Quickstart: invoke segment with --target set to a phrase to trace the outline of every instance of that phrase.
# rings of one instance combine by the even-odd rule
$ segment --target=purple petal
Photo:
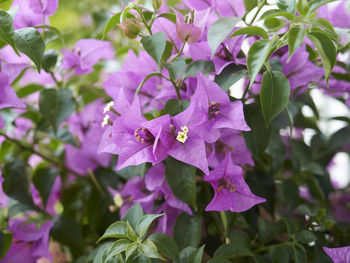
[[[334,263],[346,263],[350,262],[350,246],[345,246],[347,247],[331,248],[323,247],[323,249],[327,254],[332,259]]]
[[[0,109],[11,107],[21,108],[25,108],[26,106],[17,96],[13,89],[9,86],[9,80],[8,76],[4,73],[0,71]]]

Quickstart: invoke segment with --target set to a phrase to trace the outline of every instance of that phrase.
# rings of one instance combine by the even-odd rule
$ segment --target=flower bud
[[[152,0],[152,4],[155,11],[156,10],[160,9],[160,8],[162,4],[162,0]]]
[[[136,38],[139,33],[141,32],[141,28],[140,26],[135,19],[127,19],[123,21],[123,23],[118,25],[118,27],[122,30],[124,34],[127,38],[132,39]]]

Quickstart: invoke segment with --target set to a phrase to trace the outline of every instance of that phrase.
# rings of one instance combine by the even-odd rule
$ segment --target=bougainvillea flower
[[[29,0],[29,6],[32,11],[37,14],[44,15],[52,15],[56,13],[56,10],[58,6],[58,0]]]
[[[246,145],[244,138],[236,131],[229,129],[223,129],[220,137],[215,143],[207,144],[206,145],[209,166],[214,168],[222,162],[226,156],[228,152],[231,152],[231,157],[234,165],[255,165],[252,159],[251,154]]]
[[[204,177],[204,180],[210,183],[213,187],[215,191],[215,194],[212,200],[206,208],[206,211],[224,211],[229,210],[233,212],[241,212],[246,211],[257,204],[267,201],[263,198],[259,197],[255,195],[250,191],[249,187],[244,180],[243,175],[243,171],[241,167],[233,165],[231,157],[231,153],[228,153],[222,163],[218,166],[208,175]]]
[[[167,156],[166,150],[162,143],[159,141],[159,137],[164,127],[168,126],[167,116],[163,116],[159,118],[146,122],[146,120],[142,115],[138,96],[136,96],[132,104],[126,113],[116,120],[114,125],[115,129],[114,132],[120,135],[118,142],[120,148],[117,167],[115,168],[118,170],[126,167],[130,165],[137,165],[146,162],[150,162],[154,164],[164,160]],[[155,136],[150,130],[157,130],[157,134]]]
[[[208,115],[208,120],[199,131],[206,142],[210,142],[211,143],[216,141],[220,135],[220,129],[225,128],[236,130],[249,131],[250,129],[244,118],[243,105],[241,101],[230,102],[228,95],[214,82],[206,77],[201,73],[199,71],[197,81],[197,88],[192,98]]]
[[[7,75],[2,72],[0,72],[0,109],[11,107],[20,108],[25,108],[26,106],[17,96],[14,90],[10,87],[9,83],[9,79]]]
[[[35,223],[29,223],[21,219],[10,219],[8,230],[13,232],[13,241],[9,250],[5,256],[0,261],[5,263],[10,262],[23,262],[24,257],[27,263],[35,263],[39,258],[44,257],[51,260],[51,257],[49,251],[49,234],[50,230],[53,225],[53,221],[48,221],[40,225],[39,229]]]
[[[152,193],[145,197],[138,200],[142,205],[148,213],[164,214],[158,221],[157,227],[155,231],[160,232],[171,234],[172,232],[172,227],[176,218],[182,211],[187,213],[192,214],[190,207],[186,204],[175,197],[165,179],[165,167],[163,163],[159,163],[148,170],[145,176],[145,181],[146,189]]]
[[[14,25],[15,29],[18,29],[26,27],[31,27],[38,26],[43,24],[43,14],[41,13],[35,13],[33,9],[30,6],[30,1],[26,0],[14,0],[12,4],[12,8],[16,8],[18,7],[16,14],[14,18]],[[45,17],[45,24],[50,24],[48,17]],[[39,2],[39,0],[36,1]]]
[[[176,22],[176,30],[177,36],[181,42],[187,41],[187,43],[192,44],[198,41],[201,37],[203,32],[204,32],[208,16],[210,10],[209,8],[204,10],[192,12],[189,16],[185,17],[181,13],[174,10],[176,14],[177,21]]]
[[[333,261],[335,263],[346,263],[350,262],[350,246],[345,246],[347,247],[331,248],[323,247],[323,249],[327,254]]]
[[[89,73],[93,72],[93,66],[101,59],[109,60],[113,58],[115,53],[114,49],[110,42],[100,40],[92,39],[80,39],[76,44],[73,51],[69,50],[62,50],[64,57],[62,63],[63,69],[67,70],[72,69],[75,75],[89,74]]]

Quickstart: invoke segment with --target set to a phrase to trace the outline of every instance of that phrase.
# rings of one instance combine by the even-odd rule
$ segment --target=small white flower
[[[104,118],[103,122],[101,123],[102,127],[103,127],[109,123],[109,120],[110,116],[109,115],[105,115]]]
[[[105,107],[103,113],[105,113],[109,111],[110,111],[111,108],[114,104],[114,102],[112,101],[108,103]]]
[[[181,129],[183,131],[179,131],[177,135],[176,140],[177,140],[182,143],[185,143],[188,138],[188,136],[187,135],[189,130],[187,126],[185,126],[181,127]]]

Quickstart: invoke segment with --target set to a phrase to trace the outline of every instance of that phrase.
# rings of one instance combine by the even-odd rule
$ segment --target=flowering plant
[[[84,0],[82,5],[65,0],[3,0],[0,6],[0,263],[34,262],[211,262],[350,262],[350,195],[345,167],[342,171],[343,181],[337,181],[333,171],[339,155],[348,158],[350,141],[350,64],[350,7],[346,0],[252,0],[222,1],[216,0],[122,1],[113,5]],[[346,111],[326,120],[319,102],[321,97],[335,102]],[[334,123],[338,128],[330,130],[323,127]],[[82,22],[72,23],[80,15]]]

